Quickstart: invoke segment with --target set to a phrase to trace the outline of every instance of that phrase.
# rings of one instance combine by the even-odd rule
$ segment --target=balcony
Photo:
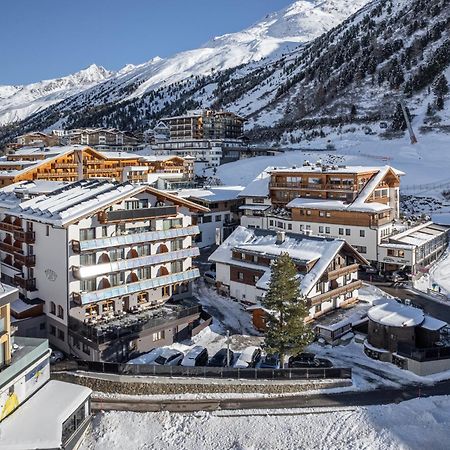
[[[35,291],[36,289],[36,280],[37,279],[33,278],[28,279],[23,277],[23,276],[18,274],[14,276],[14,282],[20,287],[26,290],[27,291]]]
[[[342,268],[330,271],[326,274],[326,278],[329,282],[330,281],[334,280],[342,276],[350,273],[357,272],[358,270],[359,265],[357,264],[353,264]]]
[[[140,232],[142,233],[126,234],[118,236],[81,241],[72,240],[72,249],[76,254],[84,251],[90,251],[114,247],[135,245],[141,243],[162,241],[190,236],[194,236],[200,233],[198,226],[189,226],[191,227],[175,228],[167,230]]]
[[[170,252],[122,260],[89,266],[75,267],[72,268],[74,276],[78,279],[84,279],[96,276],[128,270],[133,270],[137,268],[174,261],[185,259],[191,257],[197,257],[200,253],[198,247],[191,247],[193,248],[179,250]]]
[[[0,222],[0,230],[9,232],[13,233],[17,231],[22,231],[22,230],[21,226],[20,226],[5,222],[1,221],[3,222]]]
[[[69,325],[71,332],[82,336],[94,342],[98,345],[154,328],[192,316],[194,317],[200,315],[202,311],[201,306],[185,300],[182,304],[170,305],[166,303],[163,307],[153,310],[143,312],[118,318],[108,322],[107,327],[96,325],[88,325],[72,317],[69,317]]]
[[[61,169],[76,168],[78,167],[78,164],[76,163],[57,163],[53,166],[57,169]]]
[[[309,306],[313,306],[330,300],[339,296],[353,291],[362,287],[362,280],[357,280],[346,285],[329,291],[325,293],[313,297],[308,301]]]
[[[192,281],[199,277],[200,273],[198,269],[192,269],[182,272],[168,275],[150,279],[141,280],[137,282],[112,287],[100,290],[89,292],[73,293],[73,298],[76,303],[84,305],[127,295],[151,289],[156,289],[162,287],[185,282]]]
[[[6,243],[4,242],[0,242],[0,250],[10,254],[20,254],[24,251],[22,249],[11,244]]]
[[[25,231],[19,230],[21,231],[15,231],[14,234],[14,239],[19,240],[28,244],[31,244],[35,243],[35,232],[31,231]]]
[[[36,263],[36,256],[34,255],[29,255],[15,254],[15,258],[18,263],[27,267],[34,267]]]
[[[177,206],[164,206],[160,207],[144,208],[139,209],[125,210],[107,211],[104,217],[105,222],[117,222],[128,221],[143,220],[166,217],[176,216],[178,212]]]

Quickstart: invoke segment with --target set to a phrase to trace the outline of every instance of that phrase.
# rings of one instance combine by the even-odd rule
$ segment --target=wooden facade
[[[70,151],[47,155],[43,152],[34,154],[16,154],[8,155],[5,163],[0,162],[0,187],[22,181],[43,180],[74,182],[80,179],[101,178],[109,178],[118,181],[125,181],[123,174],[124,168],[140,166],[144,169],[138,172],[130,172],[131,182],[145,182],[148,174],[157,173],[183,173],[189,176],[190,168],[183,158],[174,157],[163,160],[159,159],[155,160],[146,159],[139,156],[123,157],[119,151],[116,156],[110,154],[106,155],[89,147],[74,149]]]

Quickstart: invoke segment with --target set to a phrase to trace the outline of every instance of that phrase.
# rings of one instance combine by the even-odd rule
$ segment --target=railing
[[[14,282],[19,286],[24,289],[28,291],[35,291],[36,289],[36,279],[34,278],[28,278],[30,279],[25,278],[21,275],[15,275],[14,278]]]
[[[21,231],[22,230],[21,226],[19,226],[9,223],[4,222],[0,222],[0,230],[11,232]]]
[[[22,249],[15,246],[11,244],[8,244],[4,242],[0,242],[0,250],[2,250],[6,252],[14,255],[22,253],[23,251]]]
[[[35,243],[35,232],[31,231],[24,231],[20,230],[22,231],[14,231],[14,238],[18,240],[22,241],[28,244],[32,244]]]
[[[310,301],[311,306],[318,304],[330,299],[346,293],[351,292],[362,287],[362,280],[358,280],[344,286],[337,288],[311,298]]]
[[[266,380],[325,379],[352,379],[352,368],[300,368],[272,369],[250,368],[243,369],[230,367],[216,368],[218,367],[199,367],[165,366],[111,363],[96,362],[90,361],[71,361],[61,366],[61,370],[78,370],[88,372],[104,373],[125,375],[156,376],[200,378]]]
[[[60,169],[73,168],[77,168],[78,166],[78,164],[76,163],[57,163],[53,166],[57,169],[60,168]]]
[[[450,359],[450,346],[437,347],[425,348],[422,349],[416,348],[405,343],[399,342],[396,353],[401,356],[421,362],[438,360],[445,359]]]
[[[16,261],[23,265],[24,265],[27,267],[34,267],[36,263],[36,257],[35,255],[31,255],[15,254],[15,257]]]
[[[143,219],[162,217],[168,217],[177,215],[178,209],[176,206],[165,206],[161,207],[146,208],[138,209],[128,210],[106,211],[106,222],[117,222],[130,220]]]
[[[170,321],[174,321],[191,316],[198,316],[202,311],[201,305],[187,307],[178,311],[172,311],[166,314],[162,313],[159,317],[149,318],[142,318],[134,323],[127,324],[125,321],[119,325],[115,325],[108,328],[104,331],[96,327],[87,325],[73,317],[69,317],[69,326],[72,332],[85,337],[98,345],[131,335],[166,324]]]
[[[353,264],[348,266],[330,271],[326,274],[327,280],[331,281],[336,279],[343,275],[354,272],[357,272],[358,270],[359,265],[357,264]]]

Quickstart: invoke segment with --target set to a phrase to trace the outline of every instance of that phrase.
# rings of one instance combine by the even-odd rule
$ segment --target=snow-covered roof
[[[314,263],[312,269],[304,275],[299,275],[300,283],[300,288],[303,294],[307,295],[320,278],[333,259],[345,244],[345,240],[333,239],[290,233],[286,233],[283,243],[277,242],[277,233],[269,230],[251,229],[239,226],[209,258],[212,262],[246,266],[265,272],[258,281],[256,286],[261,289],[266,290],[270,279],[270,267],[262,266],[246,261],[237,261],[232,259],[232,250],[239,250],[273,258],[277,257],[283,253],[288,253],[293,260],[306,264]]]
[[[246,187],[242,191],[239,195],[241,197],[269,197],[269,188],[270,178],[269,167],[261,173]]]
[[[109,159],[140,159],[138,158],[140,157],[135,154],[125,152],[121,151],[101,151],[97,150],[97,152]]]
[[[123,199],[137,194],[144,191],[148,191],[190,208],[207,212],[208,209],[184,199],[176,197],[168,193],[157,190],[148,186],[135,185],[129,182],[121,183],[109,180],[92,179],[80,181],[66,184],[62,187],[47,194],[38,195],[30,198],[21,199],[10,189],[0,189],[0,205],[8,208],[8,214],[57,226],[63,226],[91,214],[100,209],[105,208]]]
[[[17,408],[13,413],[2,421],[0,426],[1,432],[0,447],[5,449],[62,448],[62,424],[84,402],[88,399],[92,392],[90,388],[74,384],[51,380],[40,389],[24,403]]]
[[[380,324],[393,327],[407,327],[418,326],[424,322],[425,316],[422,310],[399,303],[393,300],[390,300],[371,308],[368,312],[369,319]]]
[[[390,236],[389,241],[393,243],[401,244],[411,246],[420,246],[430,241],[436,237],[448,231],[446,227],[435,224],[432,222],[428,222],[406,230],[396,235]]]
[[[437,331],[447,326],[447,323],[443,321],[433,317],[426,315],[425,314],[425,319],[423,323],[421,325],[422,328],[432,331]]]
[[[241,206],[240,205],[239,209],[242,210],[264,211],[270,208],[270,205],[258,204],[245,204]]]
[[[221,186],[217,187],[210,187],[202,189],[186,189],[178,191],[178,196],[184,198],[188,198],[199,199],[212,203],[210,202],[228,201],[237,199],[239,195],[244,188],[241,186]]]
[[[274,168],[270,170],[273,173],[322,173],[330,175],[331,174],[358,174],[375,172],[379,172],[388,167],[392,169],[398,175],[404,175],[404,173],[400,171],[389,166],[349,166],[345,165],[339,166],[320,165],[312,164],[313,165],[287,167],[279,168]]]

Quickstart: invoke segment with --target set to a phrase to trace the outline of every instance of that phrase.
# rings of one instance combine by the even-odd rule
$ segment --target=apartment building
[[[203,248],[222,243],[236,228],[239,224],[241,213],[239,209],[243,201],[238,197],[244,187],[238,186],[219,186],[200,189],[190,189],[177,191],[177,195],[208,208],[209,212],[204,212],[198,213],[193,216],[193,223],[199,227],[199,233],[196,237],[195,242],[199,248]]]
[[[309,316],[311,320],[325,313],[353,302],[358,299],[358,290],[362,284],[358,277],[358,264],[364,264],[368,262],[343,240],[258,229],[251,229],[240,226],[231,235],[208,259],[216,264],[216,278],[218,291],[250,307],[255,324],[259,329],[264,329],[264,309],[260,304],[268,289],[271,275],[271,262],[283,253],[288,253],[296,264],[299,276],[301,294],[305,297],[309,307]]]
[[[47,317],[47,335],[52,345],[86,360],[127,361],[131,356],[191,335],[202,319],[202,309],[191,301],[191,284],[199,275],[199,270],[193,267],[192,259],[200,253],[193,241],[200,230],[192,222],[192,214],[208,212],[207,208],[148,186],[104,180],[84,180],[72,183],[44,182],[34,182],[34,188],[24,184],[0,189],[0,251],[3,280],[17,285],[24,302],[34,303],[38,298],[44,302],[44,312]]]
[[[18,337],[13,333],[15,329],[10,320],[10,303],[17,300],[18,293],[17,289],[2,283],[0,287],[0,435],[0,448],[32,448],[36,449],[77,448],[90,424],[90,401],[91,389],[84,387],[58,381],[50,381],[50,370],[49,357],[51,352],[46,339],[38,339]]]
[[[192,110],[181,116],[170,117],[161,119],[161,123],[166,125],[169,128],[170,140],[217,140],[240,139],[243,134],[244,119],[233,113],[224,111],[202,110]],[[160,129],[161,125],[157,128]]]
[[[118,181],[129,181],[143,183],[156,182],[158,178],[165,175],[175,177],[180,180],[190,181],[193,177],[193,162],[176,156],[155,157],[141,156],[124,152],[101,152],[89,147],[73,145],[73,146],[29,148],[20,149],[13,154],[0,158],[0,187],[23,181],[41,180],[62,181],[76,181],[81,179],[102,178],[109,178]]]
[[[48,147],[51,146],[56,146],[60,144],[60,139],[57,135],[53,134],[49,134],[41,132],[30,132],[25,134],[21,135],[16,138],[16,143],[19,147],[30,146],[38,146],[40,145]]]
[[[377,167],[342,166],[327,166],[319,163],[313,165],[306,163],[303,167],[281,168],[269,168],[255,180],[251,184],[241,195],[245,195],[243,225],[275,230],[283,230],[296,233],[304,233],[320,236],[344,239],[368,260],[375,262],[379,261],[379,243],[394,232],[394,223],[399,217],[399,194],[400,178],[403,173],[389,166]]]
[[[87,128],[85,129],[74,129],[65,131],[63,139],[67,145],[82,145],[91,147],[100,150],[134,151],[143,147],[143,138],[140,138],[132,133],[123,131],[113,128]]]

